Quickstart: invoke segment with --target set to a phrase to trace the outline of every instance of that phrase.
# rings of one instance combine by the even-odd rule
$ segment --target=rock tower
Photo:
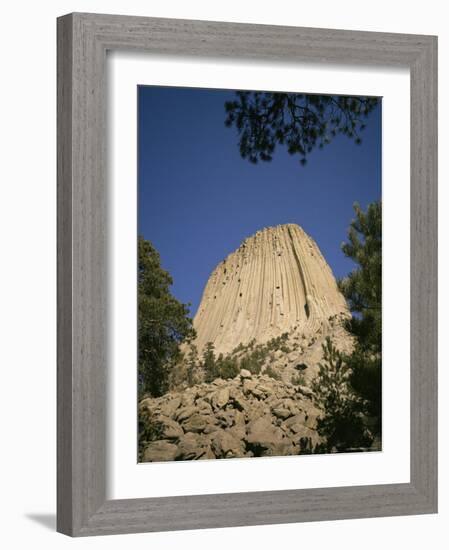
[[[349,314],[346,303],[338,288],[331,270],[314,240],[295,224],[286,224],[262,229],[244,241],[236,251],[232,253],[215,268],[205,287],[200,305],[194,320],[194,326],[198,335],[195,343],[200,353],[208,341],[212,342],[217,353],[228,354],[240,344],[246,344],[254,339],[260,344],[286,332],[298,332],[306,337],[314,333],[336,317]]]

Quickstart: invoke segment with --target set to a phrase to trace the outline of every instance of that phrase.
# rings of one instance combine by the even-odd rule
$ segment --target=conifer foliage
[[[337,351],[329,336],[323,345],[323,360],[319,365],[319,372],[312,384],[312,389],[314,393],[314,399],[324,413],[318,420],[317,428],[320,435],[324,438],[325,442],[315,452],[323,452],[335,450],[340,451],[346,451],[369,446],[372,441],[372,436],[365,426],[363,417],[364,401],[354,390],[350,384],[351,370],[341,353]]]
[[[345,278],[339,281],[339,286],[353,314],[346,327],[354,337],[355,343],[353,353],[343,354],[337,350],[333,342],[328,338],[323,346],[323,360],[319,367],[319,373],[313,383],[314,399],[323,412],[318,421],[318,431],[327,441],[317,452],[336,450],[347,450],[370,446],[374,439],[381,440],[382,376],[382,329],[381,306],[382,268],[382,241],[381,202],[370,203],[365,213],[356,202],[354,206],[356,217],[351,223],[348,234],[348,242],[342,244],[342,249],[345,255],[356,263],[356,268]]]
[[[347,327],[356,338],[355,350],[346,360],[351,370],[350,382],[355,391],[366,401],[366,413],[372,417],[374,431],[380,438],[381,432],[381,409],[382,363],[381,359],[382,347],[382,214],[380,201],[369,204],[365,213],[356,202],[354,206],[356,217],[351,223],[348,236],[348,242],[341,245],[344,254],[356,262],[358,267],[339,283],[340,288],[347,300],[353,315]]]
[[[289,154],[298,155],[302,165],[306,164],[307,155],[316,147],[321,148],[332,141],[339,134],[345,135],[357,144],[362,142],[361,132],[364,131],[366,118],[378,103],[378,99],[373,97],[355,97],[290,93],[237,91],[235,100],[225,102],[226,117],[225,125],[229,127],[235,126],[239,135],[239,146],[241,156],[253,163],[260,161],[271,161],[277,145],[286,145]]]
[[[179,353],[179,344],[183,341],[194,337],[195,333],[192,325],[192,321],[188,316],[188,306],[179,302],[170,292],[172,279],[168,272],[161,267],[159,254],[148,240],[139,237],[138,242],[138,337],[139,345],[138,358],[139,390],[140,394],[148,393],[153,396],[160,396],[168,390],[170,367],[177,358]]]

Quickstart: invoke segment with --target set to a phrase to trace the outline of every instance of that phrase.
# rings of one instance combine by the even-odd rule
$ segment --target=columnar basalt
[[[349,314],[346,303],[338,288],[331,270],[314,240],[295,224],[287,224],[263,229],[245,240],[236,251],[232,253],[215,268],[205,287],[200,305],[194,320],[197,337],[195,343],[200,353],[208,342],[213,342],[217,354],[228,354],[240,344],[246,344],[254,339],[259,343],[263,343],[286,332],[297,332],[305,336],[311,335],[328,326],[331,319]]]

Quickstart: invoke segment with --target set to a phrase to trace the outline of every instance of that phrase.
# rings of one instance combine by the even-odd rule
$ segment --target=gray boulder
[[[162,425],[162,432],[164,439],[176,439],[182,436],[184,432],[181,426],[177,422],[166,416],[158,416],[158,420]]]
[[[214,393],[211,398],[211,402],[212,406],[216,409],[224,408],[227,403],[228,403],[230,396],[229,388],[227,387],[223,387]]]
[[[178,450],[177,446],[167,441],[163,440],[151,442],[145,450],[143,456],[143,462],[153,462],[170,461],[174,460],[177,454]]]
[[[235,434],[225,430],[221,430],[214,433],[211,440],[211,446],[214,453],[217,458],[226,458],[244,456],[245,448],[241,440],[235,436]]]
[[[252,376],[251,372],[245,369],[241,369],[239,374],[240,374],[241,379],[250,379]]]
[[[246,441],[253,446],[260,447],[266,450],[276,448],[283,442],[283,432],[279,428],[274,426],[271,422],[270,417],[267,416],[259,418],[249,423],[247,427],[247,432]]]
[[[182,428],[187,432],[196,432],[198,433],[203,431],[207,427],[208,422],[206,417],[196,413],[188,417],[182,424]]]
[[[182,408],[178,410],[175,416],[176,420],[179,422],[181,422],[185,420],[197,412],[196,408],[193,406],[188,406]]]
[[[192,432],[188,432],[183,436],[179,439],[177,446],[176,460],[193,460],[201,458],[208,451],[209,445],[205,438],[198,434]]]
[[[180,407],[181,403],[181,399],[180,397],[176,397],[172,399],[161,405],[160,411],[162,415],[169,417],[173,416],[176,410]]]

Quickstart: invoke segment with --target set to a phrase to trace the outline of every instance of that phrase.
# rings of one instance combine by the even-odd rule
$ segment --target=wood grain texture
[[[411,479],[414,486],[429,498],[436,510],[437,506],[437,421],[438,398],[437,377],[437,325],[438,321],[437,282],[437,218],[437,43],[435,39],[420,54],[411,67],[411,275],[411,457]]]
[[[72,524],[72,439],[71,435],[72,417],[72,322],[72,286],[71,282],[72,264],[72,239],[71,224],[72,214],[71,177],[72,155],[71,141],[72,113],[72,99],[71,94],[73,85],[71,48],[72,44],[72,30],[71,18],[58,19],[57,69],[58,73],[57,84],[58,105],[57,110],[58,153],[57,160],[57,233],[58,237],[57,250],[58,255],[57,268],[57,316],[58,320],[57,345],[57,487],[58,512],[57,517],[57,530],[70,533]]]
[[[431,513],[437,510],[437,121],[437,38],[429,36],[177,20],[90,14],[71,14],[58,19],[58,511],[58,531],[74,536],[294,522],[395,515]],[[325,63],[406,66],[411,70],[411,482],[404,484],[192,496],[106,501],[106,455],[107,299],[107,244],[106,103],[106,53],[109,49],[199,56],[321,62]]]

